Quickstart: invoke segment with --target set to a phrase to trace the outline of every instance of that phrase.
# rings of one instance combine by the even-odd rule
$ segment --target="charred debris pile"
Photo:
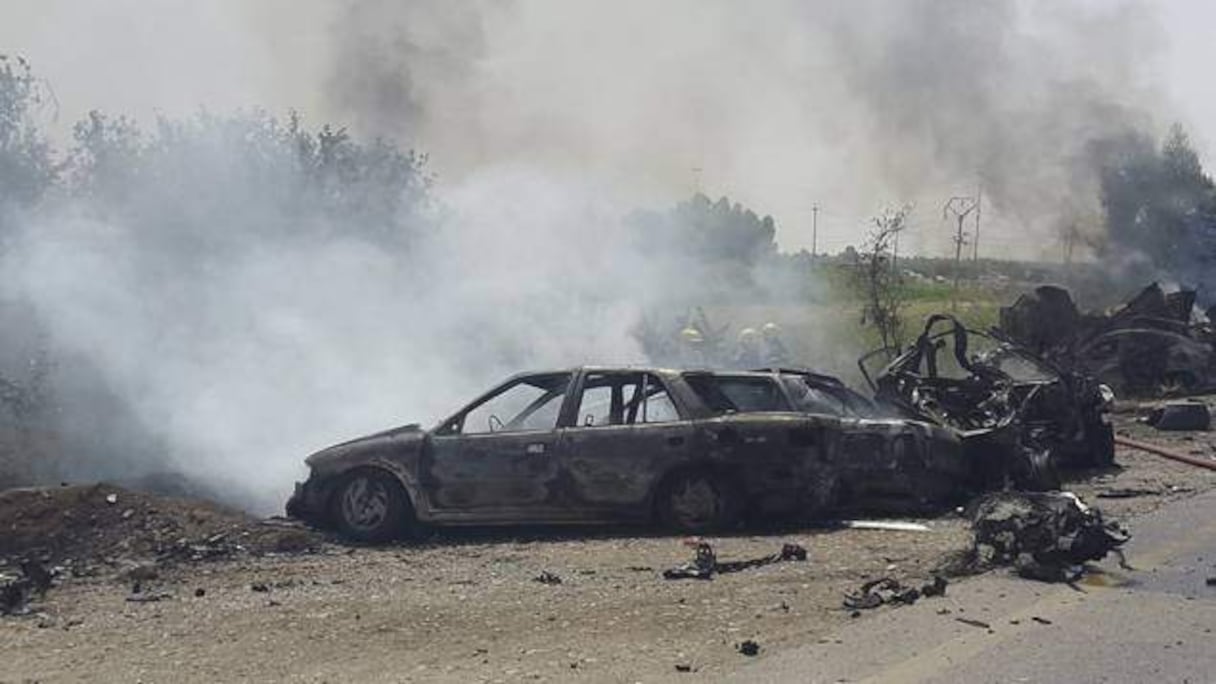
[[[1000,310],[1000,328],[1012,340],[1051,362],[1077,368],[1111,387],[1120,395],[1139,396],[1190,394],[1212,389],[1216,381],[1216,336],[1212,324],[1216,305],[1202,311],[1196,306],[1198,291],[1184,288],[1167,294],[1159,284],[1153,283],[1119,307],[1107,312],[1080,312],[1068,290],[1054,286],[1042,286]]]

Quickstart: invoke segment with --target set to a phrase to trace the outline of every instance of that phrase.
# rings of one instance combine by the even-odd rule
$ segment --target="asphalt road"
[[[1206,585],[1207,578],[1216,576],[1216,491],[1168,505],[1132,522],[1127,558],[1134,571],[1121,570],[1113,558],[1099,565],[1105,571],[1089,577],[1075,588],[1023,580],[999,573],[952,584],[945,598],[923,600],[910,607],[896,608],[846,627],[811,644],[745,665],[728,681],[765,682],[1216,682],[1216,587]],[[985,623],[986,627],[961,622],[959,618]]]

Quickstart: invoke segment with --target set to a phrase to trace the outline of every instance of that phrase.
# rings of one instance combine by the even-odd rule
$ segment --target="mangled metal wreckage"
[[[1101,467],[1114,463],[1114,435],[1107,414],[1114,393],[1086,375],[1061,368],[1006,339],[966,328],[959,320],[945,313],[928,317],[923,331],[910,348],[899,354],[873,378],[866,365],[886,350],[875,350],[858,362],[879,404],[893,407],[904,415],[949,428],[958,436],[970,467],[970,486],[977,491],[1014,486],[1019,489],[1042,490],[1059,488],[1058,468]]]
[[[1182,289],[1168,293],[1154,282],[1119,307],[1107,313],[1080,312],[1067,289],[1047,284],[1019,297],[1014,304],[1000,310],[1000,326],[1005,335],[1053,362],[1081,369],[1122,394],[1194,394],[1216,387],[1216,334],[1212,326],[1216,305],[1201,313],[1196,305],[1198,294],[1195,290]]]
[[[361,540],[382,540],[408,531],[413,525],[608,522],[657,523],[683,531],[697,532],[728,527],[746,518],[815,514],[845,494],[902,496],[924,501],[951,495],[970,472],[958,435],[935,422],[905,417],[881,417],[879,407],[833,378],[799,371],[721,372],[626,368],[581,368],[514,376],[427,431],[413,424],[339,444],[309,456],[310,477],[298,486],[288,505],[288,513]]]

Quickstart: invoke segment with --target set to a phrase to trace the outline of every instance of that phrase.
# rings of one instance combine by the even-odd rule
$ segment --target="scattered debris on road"
[[[739,653],[749,657],[758,655],[761,649],[758,643],[749,639],[739,643],[736,647]]]
[[[533,581],[541,584],[550,585],[560,585],[563,581],[560,576],[549,571],[543,571],[533,578]]]
[[[1207,404],[1201,401],[1190,400],[1179,402],[1171,402],[1157,407],[1146,417],[1145,422],[1158,430],[1165,431],[1208,431],[1211,427],[1211,415]]]
[[[961,623],[980,628],[991,630],[991,624],[978,620],[968,618],[956,617],[955,620]]]
[[[883,605],[911,605],[922,597],[944,596],[948,582],[944,577],[934,576],[933,580],[919,588],[906,586],[894,578],[884,577],[866,582],[857,592],[846,594],[843,603],[844,608],[855,611],[876,608]]]
[[[861,529],[891,531],[906,531],[925,532],[932,531],[928,525],[916,522],[893,520],[844,520],[839,522],[840,527],[852,529]]]
[[[1142,488],[1112,488],[1097,492],[1095,496],[1099,498],[1117,499],[1159,495],[1162,491]]]
[[[1119,523],[1103,521],[1101,512],[1084,504],[1079,498],[1068,492],[1033,493],[1005,492],[983,496],[975,505],[971,515],[974,543],[969,559],[974,571],[1009,565],[1022,577],[1050,582],[1073,581],[1084,572],[1084,563],[1102,559],[1109,553],[1116,553],[1122,562],[1121,547],[1131,536]]]
[[[712,579],[714,574],[731,573],[780,562],[795,561],[804,561],[808,558],[806,549],[798,544],[790,543],[783,544],[782,549],[777,553],[749,560],[719,562],[711,545],[699,539],[685,539],[684,544],[695,549],[694,561],[663,571],[664,579]]]

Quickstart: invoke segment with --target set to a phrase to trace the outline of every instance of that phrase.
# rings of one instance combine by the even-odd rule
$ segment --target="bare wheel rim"
[[[375,478],[367,476],[360,476],[350,480],[343,489],[341,500],[341,510],[345,523],[355,530],[364,532],[374,530],[384,523],[388,513],[389,493],[384,483]]]
[[[722,502],[713,484],[704,478],[692,478],[681,481],[671,494],[671,510],[676,520],[682,524],[693,527],[709,524],[716,520],[721,509]]]

